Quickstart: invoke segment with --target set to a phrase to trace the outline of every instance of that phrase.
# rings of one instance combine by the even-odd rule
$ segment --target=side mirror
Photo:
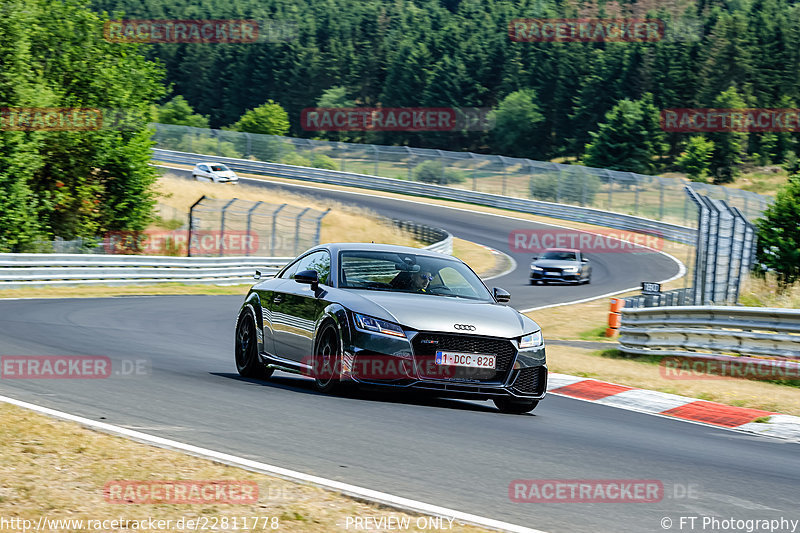
[[[532,259],[533,261],[538,260],[538,256],[533,256]]]
[[[505,290],[501,288],[493,288],[493,296],[497,302],[502,303],[510,301],[511,297],[510,293]]]
[[[294,277],[294,281],[304,284],[308,284],[315,288],[318,286],[318,274],[316,270],[306,270],[299,272],[295,273]]]
[[[256,269],[254,276],[252,277],[256,280],[260,280],[262,276],[262,275],[261,271],[257,270]]]
[[[581,263],[588,263],[588,259],[584,257],[584,258],[581,259]]]

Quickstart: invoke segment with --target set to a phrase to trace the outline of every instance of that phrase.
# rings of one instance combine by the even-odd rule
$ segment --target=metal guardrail
[[[448,255],[452,255],[453,249],[453,236],[445,230],[410,221],[392,220],[393,224],[398,228],[405,232],[410,233],[418,240],[424,243],[429,244],[423,249]]]
[[[675,307],[623,308],[619,342],[621,351],[629,354],[677,356],[691,358],[706,358],[711,356],[764,357],[800,361],[800,309],[759,308],[726,306],[677,306]]]
[[[0,255],[0,289],[31,287],[83,285],[137,285],[170,282],[208,284],[253,284],[253,273],[256,268],[262,272],[262,277],[272,277],[294,257],[184,257],[125,255],[7,253]],[[393,221],[398,227],[413,234],[419,239],[431,243],[424,249],[447,254],[452,254],[452,235],[443,230],[411,222]]]
[[[153,158],[157,161],[190,165],[211,159],[225,164],[235,171],[314,182],[348,186],[428,197],[447,199],[574,221],[645,233],[687,244],[695,244],[697,233],[696,229],[635,216],[608,212],[603,210],[529,199],[517,198],[420,182],[345,172],[264,162],[158,149],[153,148]]]
[[[412,181],[416,180],[505,196],[586,207],[693,227],[694,219],[692,202],[682,194],[684,180],[605,169],[496,155],[403,146],[391,146],[288,137],[166,124],[151,124],[155,131],[153,139],[160,149],[319,168]],[[758,217],[770,201],[769,197],[750,192],[717,185],[694,183],[695,190],[711,198],[721,199],[738,208],[750,219]]]
[[[56,254],[0,254],[0,288],[12,288],[81,285],[136,285],[171,282],[190,283],[241,284],[252,283],[254,270],[258,268],[267,276],[274,275],[291,257],[200,257],[194,258],[126,255]]]

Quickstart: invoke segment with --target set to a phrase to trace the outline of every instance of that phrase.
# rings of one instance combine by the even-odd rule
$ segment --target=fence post
[[[193,216],[193,212],[196,206],[202,202],[207,196],[203,195],[195,203],[190,206],[189,212],[188,229],[187,252],[187,257],[191,257],[191,247],[193,227],[194,221]]]
[[[634,178],[635,196],[634,215],[638,215],[639,211],[639,182],[634,173],[629,172],[630,176]]]
[[[472,190],[475,191],[477,190],[477,165],[475,162],[476,157],[474,153],[470,152],[471,161],[472,167]]]
[[[248,210],[246,228],[246,232],[245,237],[249,239],[244,242],[252,242],[249,240],[251,228],[251,223],[252,213],[264,202],[259,201],[255,204]],[[248,244],[246,251],[246,256],[250,256],[250,247]]]
[[[500,160],[502,167],[502,193],[501,191],[502,196],[506,196],[507,188],[507,166],[504,158],[500,155]]]
[[[659,220],[664,220],[664,178],[658,177],[660,188],[659,216]]]
[[[324,217],[330,212],[331,208],[328,208],[326,211],[320,214],[316,221],[316,227],[314,239],[314,245],[319,244],[320,242],[321,222]]]
[[[251,155],[252,151],[252,141],[250,133],[246,132],[244,132],[247,141],[246,148],[246,152],[245,157],[249,157]]]
[[[272,217],[272,227],[270,247],[270,254],[273,258],[275,255],[276,228],[277,218],[280,211],[285,208],[288,204],[283,203],[278,209],[273,212]]]
[[[613,203],[613,186],[614,182],[613,175],[608,169],[604,170],[606,174],[608,182],[608,210],[611,211]]]
[[[224,205],[221,211],[220,226],[220,233],[219,237],[220,249],[219,256],[223,256],[224,244],[225,222],[226,211],[228,207],[238,200],[234,198]]]
[[[300,222],[304,214],[312,208],[307,207],[298,214],[295,219],[295,239],[294,241],[295,255],[299,254],[299,242]]]
[[[374,175],[377,176],[379,175],[379,153],[378,149],[376,145],[370,145],[372,148],[374,152],[375,156],[375,170]]]
[[[408,156],[408,180],[413,180],[412,161],[414,156],[411,150],[408,146],[405,146]]]

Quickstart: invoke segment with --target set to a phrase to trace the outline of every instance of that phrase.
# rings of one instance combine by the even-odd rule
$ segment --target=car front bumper
[[[543,344],[532,349],[518,350],[510,340],[495,338],[427,332],[409,332],[409,339],[389,339],[375,335],[361,334],[357,335],[352,345],[345,348],[343,362],[343,378],[363,385],[430,392],[440,396],[485,399],[504,397],[538,400],[546,396],[547,374],[545,348]],[[467,353],[482,354],[490,353],[496,356],[496,369],[483,369],[435,364],[433,353],[437,348]]]

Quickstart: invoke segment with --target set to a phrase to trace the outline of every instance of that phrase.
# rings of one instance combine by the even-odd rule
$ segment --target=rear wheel
[[[341,345],[337,329],[333,324],[329,323],[324,326],[319,335],[319,339],[315,350],[313,363],[314,369],[315,388],[319,391],[325,393],[333,393],[342,390],[341,371]]]
[[[502,413],[513,414],[522,414],[527,413],[535,409],[539,402],[538,400],[519,400],[507,398],[497,398],[492,400],[496,406]]]
[[[258,353],[258,344],[256,334],[255,322],[251,314],[245,311],[240,315],[237,326],[235,344],[235,358],[237,370],[240,375],[244,377],[260,379],[265,379],[271,376],[273,369],[269,369],[259,360]]]

